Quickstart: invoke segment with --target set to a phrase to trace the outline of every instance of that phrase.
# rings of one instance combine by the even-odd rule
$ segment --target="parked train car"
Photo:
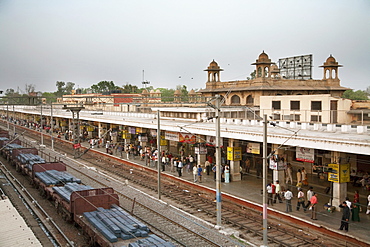
[[[61,214],[64,220],[76,223],[90,239],[90,244],[104,247],[123,246],[171,246],[175,245],[162,239],[154,234],[150,234],[150,229],[144,224],[121,208],[119,205],[119,199],[118,195],[113,188],[94,188],[84,185],[80,179],[76,178],[68,173],[66,168],[66,164],[62,162],[47,162],[38,155],[38,150],[34,148],[25,148],[19,144],[5,143],[0,148],[4,150],[3,156],[7,158],[12,165],[16,167],[16,170],[24,175],[29,177],[33,184],[40,192],[44,196],[48,199],[54,202],[59,214]]]

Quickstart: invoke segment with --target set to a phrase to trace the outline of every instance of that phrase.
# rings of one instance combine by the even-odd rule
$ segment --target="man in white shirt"
[[[291,192],[289,188],[288,188],[284,194],[284,195],[286,202],[286,212],[292,212],[292,208],[291,201],[293,197],[293,193]]]

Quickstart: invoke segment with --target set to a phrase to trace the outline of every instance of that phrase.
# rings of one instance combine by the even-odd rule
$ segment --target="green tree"
[[[158,88],[158,89],[161,93],[161,98],[163,102],[173,102],[174,100],[174,94],[175,90],[174,89],[162,88]]]
[[[45,98],[46,98],[46,103],[49,104],[52,102],[56,102],[56,98],[57,98],[56,94],[52,92],[44,92],[43,94],[42,92],[42,97]]]
[[[140,93],[141,91],[137,86],[126,83],[128,84],[124,85],[123,85],[121,89],[122,89],[122,93]]]
[[[93,93],[97,93],[110,92],[114,90],[117,90],[119,87],[115,85],[113,81],[101,81],[97,84],[94,84],[90,87]]]
[[[66,83],[62,81],[57,81],[56,83],[57,91],[55,93],[57,97],[61,97],[64,93],[65,91],[65,87]]]
[[[256,78],[256,70],[254,70],[254,71],[250,73],[250,77],[247,77],[247,80],[252,80]]]
[[[74,89],[75,83],[71,82],[67,82],[65,88],[64,87],[65,94],[72,94],[72,90]]]
[[[368,100],[368,97],[366,92],[361,90],[354,91],[352,90],[348,90],[343,93],[342,98],[344,98],[354,100]]]
[[[180,90],[181,94],[181,101],[185,102],[188,101],[188,93],[187,86],[185,85],[177,85],[176,88],[176,90]]]

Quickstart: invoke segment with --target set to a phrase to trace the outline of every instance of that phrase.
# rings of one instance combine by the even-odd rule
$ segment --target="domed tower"
[[[272,64],[270,68],[271,72],[270,71],[271,77],[272,78],[276,79],[280,78],[280,70],[276,64],[274,64],[276,63]]]
[[[220,71],[222,71],[224,70],[220,68],[220,65],[219,67],[216,61],[215,63],[214,59],[210,64],[207,69],[203,70],[208,72],[208,78],[207,82],[220,82]]]
[[[341,65],[339,65],[335,58],[331,55],[327,58],[327,59],[322,66],[318,66],[324,68],[324,74],[323,78],[324,80],[329,79],[334,79],[338,80],[338,68],[340,67],[344,67]]]
[[[256,65],[256,78],[263,78],[270,77],[271,64],[273,64],[266,53],[263,51],[259,56],[255,63],[252,63],[252,65]]]

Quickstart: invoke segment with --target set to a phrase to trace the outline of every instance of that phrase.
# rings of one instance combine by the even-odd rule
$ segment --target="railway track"
[[[341,236],[322,229],[317,230],[313,227],[309,225],[297,225],[297,222],[291,222],[285,219],[283,225],[282,222],[283,215],[278,215],[276,219],[273,217],[269,219],[269,246],[330,246],[334,247],[338,246],[365,246],[361,241]],[[163,182],[162,194],[170,201],[191,214],[206,219],[215,225],[216,215],[214,199],[214,194],[205,192],[181,183],[172,181],[165,178]],[[155,192],[157,189],[157,184],[156,171],[145,167],[141,169],[135,169],[134,175],[130,170],[134,164],[130,164],[130,162],[119,160],[117,158],[105,156],[94,151],[88,151],[81,159],[85,162],[90,163],[90,166],[94,166],[118,180],[128,180]],[[233,202],[225,200],[223,202],[222,215],[223,224],[238,230],[243,238],[255,243],[260,244],[262,240],[262,223],[260,210],[244,205],[237,205]],[[66,152],[72,151],[71,144],[61,140],[59,140],[55,143],[55,147]],[[38,138],[41,134],[30,130],[26,135],[33,139]],[[50,139],[45,136],[44,141],[49,146]],[[173,238],[178,239],[175,233]],[[165,228],[163,231],[168,232]],[[214,246],[212,245],[203,245],[206,246]],[[142,215],[146,215],[145,211]]]
[[[127,205],[126,210],[131,211],[132,214],[140,219],[150,226],[151,230],[158,235],[180,246],[238,246],[232,241],[223,235],[218,234],[222,240],[221,242],[227,245],[219,245],[220,242],[216,242],[207,237],[207,233],[211,230],[202,226],[198,226],[194,223],[193,227],[189,228],[190,220],[189,220],[188,224],[184,224],[184,218],[180,221],[169,218],[165,213],[169,209],[167,204],[160,203],[152,204],[148,206],[141,203],[125,193],[116,189],[116,193],[119,195],[121,207],[125,208],[124,205]],[[96,187],[116,187],[118,182],[121,187],[124,184],[117,179],[109,178],[101,174],[98,177],[95,172],[90,175],[78,166],[76,168],[76,162],[68,160],[63,160],[66,164],[69,171],[74,170],[78,177],[85,181],[92,181]],[[51,153],[47,154],[42,152],[39,154],[43,157],[48,156],[49,159],[53,159]],[[134,205],[130,210],[130,205]],[[111,185],[115,182],[114,186]],[[125,201],[122,204],[121,201]]]

